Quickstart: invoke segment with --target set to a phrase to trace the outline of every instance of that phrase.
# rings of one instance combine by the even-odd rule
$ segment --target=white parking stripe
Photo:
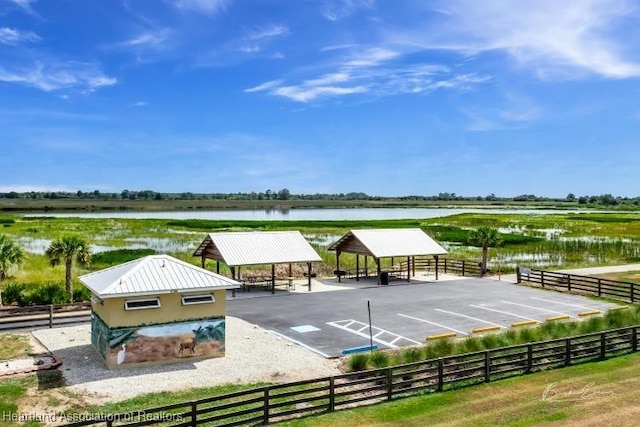
[[[477,321],[484,323],[487,323],[496,326],[503,327],[503,325],[500,325],[495,323],[469,316],[457,313],[439,309],[434,309],[437,311],[449,314],[456,316],[462,317]]]
[[[531,297],[531,299],[558,304],[573,307],[584,309],[593,309],[593,307],[584,306],[582,305],[565,303],[557,301],[546,299],[534,297]]]
[[[372,331],[375,331],[375,335],[371,336],[367,333],[360,332],[363,330],[369,328],[369,324],[354,320],[348,319],[350,320],[345,320],[333,322],[327,322],[326,324],[346,331],[365,338],[372,338],[373,341],[387,346],[391,348],[397,348],[398,346],[393,344],[400,339],[403,339],[414,344],[421,344],[423,343],[411,339],[374,326],[370,327]],[[392,342],[384,341],[376,336],[386,333],[396,338]],[[358,330],[347,327],[354,324],[356,324],[356,327],[363,326]],[[350,322],[346,326],[341,323]]]
[[[426,323],[456,332],[463,335],[469,335],[469,334],[459,330],[442,325],[438,323],[433,322],[423,319],[399,313],[397,313],[399,316]]]
[[[571,317],[576,317],[561,312],[550,310],[545,309],[534,306],[530,306],[525,304],[516,303],[502,300],[500,302],[507,304],[509,304],[524,307],[534,309],[541,311],[550,313],[555,314],[563,315]]]
[[[296,344],[320,355],[326,358],[330,358],[331,356],[322,352],[321,351],[301,342],[278,332],[273,330],[269,330],[269,333],[279,336]]]
[[[477,305],[470,304],[470,307],[472,307],[486,310],[504,314],[515,317],[523,319],[528,320],[539,322],[538,320],[518,315],[508,312],[490,308]]]

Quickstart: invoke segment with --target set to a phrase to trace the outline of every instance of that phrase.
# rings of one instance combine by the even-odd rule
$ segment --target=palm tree
[[[87,266],[90,262],[89,244],[83,238],[76,236],[63,236],[52,242],[46,251],[46,255],[49,259],[51,266],[59,265],[63,260],[65,265],[65,280],[66,290],[69,295],[70,300],[73,301],[72,275],[74,260],[81,264]]]
[[[5,236],[0,234],[0,280],[3,280],[8,274],[8,269],[12,266],[21,264],[23,261],[25,256],[23,251],[20,247]]]
[[[487,271],[488,251],[489,247],[493,247],[498,246],[502,243],[497,229],[488,227],[481,227],[469,233],[468,244],[475,246],[482,247],[482,251],[481,274],[484,275]]]

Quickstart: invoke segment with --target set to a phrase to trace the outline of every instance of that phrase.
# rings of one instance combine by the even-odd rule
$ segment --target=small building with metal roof
[[[240,288],[238,282],[167,255],[153,255],[84,275],[78,279],[92,292],[92,344],[109,368],[140,366],[169,363],[189,359],[193,360],[224,356],[225,340],[226,290]]]
[[[232,278],[241,280],[241,267],[252,265],[271,265],[271,275],[270,282],[271,292],[274,292],[275,282],[275,264],[289,264],[289,273],[288,280],[292,281],[291,264],[303,263],[307,264],[307,277],[309,289],[311,289],[312,263],[322,261],[322,259],[299,231],[278,231],[264,232],[255,231],[251,232],[221,232],[208,234],[192,255],[201,258],[201,265],[204,269],[207,258],[216,261],[216,273],[220,272],[220,261],[230,267]]]
[[[439,255],[444,255],[448,252],[421,229],[417,228],[405,229],[381,229],[351,230],[328,247],[328,251],[336,251],[336,274],[340,280],[344,272],[340,267],[340,254],[345,253],[351,253],[356,255],[356,268],[355,278],[359,279],[361,273],[368,275],[367,261],[369,256],[375,259],[378,283],[381,283],[381,275],[384,281],[386,272],[381,271],[380,258],[391,258],[393,263],[393,258],[406,258],[406,275],[408,281],[415,270],[411,268],[415,263],[415,257],[422,256],[434,256],[437,265]],[[360,255],[364,256],[365,265],[364,270],[360,270]],[[393,273],[404,273],[395,269]],[[438,276],[436,266],[436,281]]]

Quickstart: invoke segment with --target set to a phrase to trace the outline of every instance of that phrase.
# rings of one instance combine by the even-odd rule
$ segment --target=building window
[[[199,295],[194,295],[182,296],[182,305],[188,305],[201,304],[214,303],[215,300],[212,294],[201,294]]]
[[[145,299],[125,300],[125,310],[136,310],[141,309],[160,308],[161,306],[159,298],[149,298]]]

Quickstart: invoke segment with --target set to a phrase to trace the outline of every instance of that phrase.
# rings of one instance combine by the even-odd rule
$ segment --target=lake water
[[[74,217],[91,218],[120,218],[143,219],[195,219],[218,220],[373,220],[396,219],[421,219],[442,217],[465,213],[508,214],[558,214],[586,212],[579,210],[523,209],[450,208],[315,208],[305,209],[300,209],[278,210],[280,209],[266,210],[262,209],[258,210],[209,210],[195,211],[129,212],[56,213],[36,214],[29,214],[24,216]]]

